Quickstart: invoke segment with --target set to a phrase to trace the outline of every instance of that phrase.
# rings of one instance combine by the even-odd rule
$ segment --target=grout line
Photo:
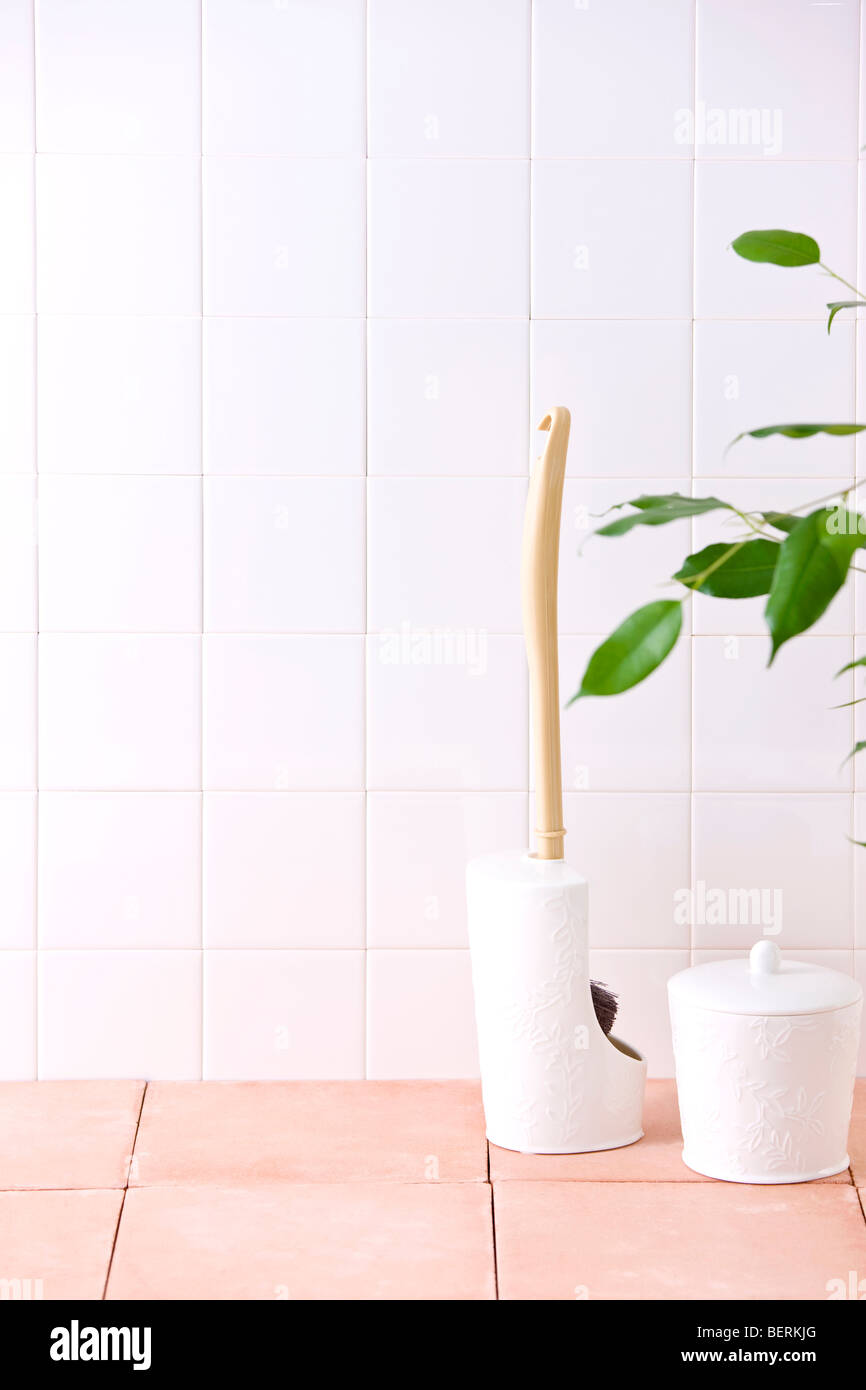
[[[124,1185],[112,1242],[101,1299],[105,1302],[121,1223],[125,1206],[126,1195],[129,1188],[129,1181],[145,1100],[149,1083],[145,1081],[143,1086],[140,1105],[136,1121],[131,1150],[127,1166],[126,1181]]]
[[[491,1179],[490,1160],[490,1143],[486,1140],[487,1156],[487,1184],[489,1188],[493,1263],[494,1286],[494,1296],[496,1301],[500,1301],[500,1295],[496,1222],[495,1188]]]

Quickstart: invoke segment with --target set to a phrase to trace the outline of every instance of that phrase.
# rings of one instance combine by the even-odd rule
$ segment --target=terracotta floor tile
[[[572,1155],[541,1155],[521,1154],[490,1145],[490,1175],[495,1180],[513,1180],[715,1182],[688,1168],[682,1161],[682,1141],[675,1082],[666,1078],[647,1081],[644,1114],[644,1138],[636,1143],[619,1149]],[[829,1183],[851,1184],[848,1171],[820,1181]]]
[[[142,1115],[131,1178],[132,1185],[221,1184],[238,1185],[285,1180],[309,1182],[390,1181],[400,1182],[483,1181],[487,1175],[487,1155],[479,1085],[473,1081],[335,1082],[264,1082],[154,1083],[149,1086]]]
[[[73,1299],[97,1300],[102,1298],[122,1197],[121,1191],[0,1191],[0,1280],[29,1280],[29,1297],[41,1297],[46,1300]],[[41,1291],[34,1284],[41,1279]]]
[[[129,1159],[133,1146],[144,1084],[137,1081],[112,1080],[108,1081],[49,1081],[0,1083],[0,1189],[117,1188],[125,1185]]]
[[[853,1178],[860,1188],[866,1187],[866,1078],[861,1078],[856,1081],[851,1127],[849,1137],[849,1153]]]
[[[320,1299],[481,1300],[495,1297],[490,1190],[486,1184],[313,1184],[272,1185],[230,1190],[212,1187],[136,1189],[127,1194],[108,1290],[110,1299]]]
[[[507,1299],[756,1299],[824,1299],[828,1280],[848,1277],[849,1270],[866,1270],[866,1225],[853,1186],[810,1184],[770,1187],[720,1183],[665,1183],[507,1182],[495,1184],[494,1202],[500,1298]]]

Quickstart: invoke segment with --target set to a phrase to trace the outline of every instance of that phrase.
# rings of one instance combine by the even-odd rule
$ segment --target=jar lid
[[[778,945],[764,938],[755,944],[748,956],[711,963],[687,969],[673,976],[667,984],[671,998],[711,1011],[755,1015],[789,1015],[824,1012],[849,1006],[862,999],[862,989],[854,978],[841,972],[815,964],[783,959]]]

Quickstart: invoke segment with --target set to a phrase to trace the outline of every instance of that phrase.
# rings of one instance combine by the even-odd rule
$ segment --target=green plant
[[[767,595],[764,616],[771,641],[769,665],[783,644],[815,625],[847,580],[857,549],[866,549],[866,517],[848,509],[848,499],[859,484],[855,484],[797,508],[747,512],[715,496],[695,498],[676,493],[638,496],[609,509],[623,514],[599,527],[593,534],[607,539],[623,537],[638,526],[657,526],[714,511],[740,521],[739,533],[733,540],[716,542],[687,557],[668,581],[676,587],[674,597],[657,599],[636,610],[593,652],[571,703],[588,696],[611,696],[633,688],[657,669],[673,649],[681,632],[683,605],[695,591],[716,598],[739,599]],[[828,334],[838,313],[866,306],[866,299],[854,286],[823,263],[817,242],[805,234],[782,230],[746,231],[731,244],[741,258],[788,268],[815,266],[850,290],[854,298],[828,302]],[[820,434],[833,437],[850,436],[866,429],[863,423],[802,423],[763,426],[743,432],[728,448],[747,436],[760,440],[776,435],[798,440]],[[842,669],[866,665],[865,655]],[[849,757],[866,748],[866,741],[855,744]]]

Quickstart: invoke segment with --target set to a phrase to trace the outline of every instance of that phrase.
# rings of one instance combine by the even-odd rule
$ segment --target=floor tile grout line
[[[135,1151],[144,1105],[149,1083],[145,1081],[142,1088],[141,1099],[136,1120],[132,1143],[127,1164],[126,1179],[122,1192],[120,1204],[107,1266],[105,1280],[100,1301],[106,1301],[107,1292],[121,1223],[125,1207],[126,1196],[129,1189],[129,1182],[133,1163],[135,1159]]]
[[[489,1188],[493,1265],[494,1287],[494,1297],[496,1301],[500,1300],[496,1225],[495,1200],[493,1183],[491,1177],[490,1146],[489,1141],[486,1141],[487,1171],[486,1184]]]

